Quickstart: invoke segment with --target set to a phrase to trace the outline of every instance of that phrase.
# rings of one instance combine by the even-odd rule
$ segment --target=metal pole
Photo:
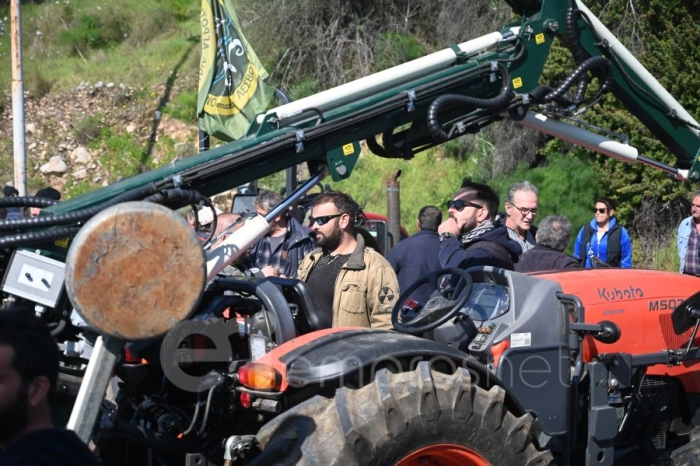
[[[14,186],[18,191],[20,196],[26,195],[26,164],[25,141],[25,124],[22,69],[21,13],[21,0],[11,0],[11,26],[12,70],[12,96],[13,118],[14,164]]]
[[[401,174],[401,170],[398,170],[391,178],[391,179],[387,186],[387,216],[388,222],[389,244],[386,245],[385,254],[386,254],[401,240],[401,232],[400,227],[401,223],[400,212],[400,186],[398,179]]]
[[[85,444],[89,441],[97,420],[108,383],[111,378],[118,357],[124,345],[123,341],[114,338],[98,336],[96,341],[68,423],[67,428],[74,431]]]
[[[201,130],[198,130],[199,139],[199,143],[198,152],[200,153],[206,151],[210,149],[210,138],[209,134],[204,131],[200,129]]]

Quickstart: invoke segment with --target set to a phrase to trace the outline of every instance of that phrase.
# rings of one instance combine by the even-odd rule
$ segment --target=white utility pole
[[[12,96],[13,118],[14,164],[14,185],[21,197],[27,195],[26,186],[26,164],[25,141],[25,124],[23,87],[22,58],[21,23],[21,0],[11,0],[11,36],[12,70]]]

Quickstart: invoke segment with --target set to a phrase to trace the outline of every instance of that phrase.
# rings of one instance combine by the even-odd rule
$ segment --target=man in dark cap
[[[46,187],[37,191],[34,197],[37,197],[55,200],[57,201],[61,199],[61,195],[59,191],[51,187]]]
[[[21,208],[13,206],[9,206],[4,208],[5,214],[4,218],[8,220],[13,220],[22,219],[23,215]],[[3,190],[4,197],[15,197],[19,195],[18,190],[14,186],[6,185]]]
[[[16,188],[13,187],[13,186],[8,185],[4,186],[3,191],[4,197],[8,197],[17,196],[19,195],[19,193]]]
[[[54,188],[50,187],[46,187],[37,191],[34,197],[49,199],[57,201],[61,200],[61,195],[59,191]],[[30,216],[34,217],[38,216],[42,209],[38,207],[30,207]]]

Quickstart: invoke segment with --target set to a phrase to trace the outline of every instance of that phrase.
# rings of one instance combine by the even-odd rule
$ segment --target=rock
[[[87,170],[83,168],[73,172],[72,176],[74,180],[82,180],[86,178],[87,178]]]
[[[127,134],[128,133],[134,133],[136,129],[136,127],[134,123],[129,123],[126,127]]]
[[[91,157],[90,153],[87,148],[83,146],[79,146],[71,152],[70,158],[76,163],[81,164],[87,164],[91,161]]]
[[[33,142],[27,146],[28,151],[29,150],[33,150],[37,147],[37,143],[35,142]]]
[[[34,134],[36,131],[36,124],[32,123],[30,123],[26,125],[25,128],[26,133],[30,134]]]
[[[40,171],[45,174],[62,174],[66,172],[68,168],[65,162],[61,158],[60,156],[53,156],[48,160],[50,161],[40,167]]]

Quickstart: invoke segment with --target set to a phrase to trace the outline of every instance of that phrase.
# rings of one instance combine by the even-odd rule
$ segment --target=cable
[[[187,430],[182,433],[184,437],[185,436],[188,435],[193,431],[197,421],[200,408],[200,401],[198,400],[196,404],[195,411],[194,411],[191,423],[187,429]]]
[[[56,200],[30,196],[14,196],[10,197],[4,197],[0,198],[0,207],[49,207],[58,203]]]
[[[207,398],[204,416],[199,432],[200,437],[204,433],[208,419],[210,411],[211,400],[213,396],[214,391],[219,384],[214,384],[209,390]]]
[[[35,232],[23,233],[0,237],[0,248],[7,248],[52,242],[56,240],[74,236],[80,229],[80,227],[62,227],[49,230]]]
[[[478,108],[497,109],[504,107],[509,103],[514,94],[511,85],[507,70],[504,65],[499,63],[498,66],[502,81],[502,87],[500,92],[497,96],[488,99],[478,98],[456,94],[448,94],[437,97],[431,104],[427,113],[427,123],[428,131],[435,142],[444,142],[450,139],[449,135],[443,129],[438,119],[439,112],[445,108],[461,105]]]
[[[104,202],[98,205],[86,208],[78,211],[49,215],[42,215],[35,217],[12,220],[6,220],[0,223],[0,230],[23,229],[28,229],[57,226],[83,222],[111,206],[124,202],[141,199],[155,192],[155,186],[152,182],[146,185],[123,193],[110,200]]]

